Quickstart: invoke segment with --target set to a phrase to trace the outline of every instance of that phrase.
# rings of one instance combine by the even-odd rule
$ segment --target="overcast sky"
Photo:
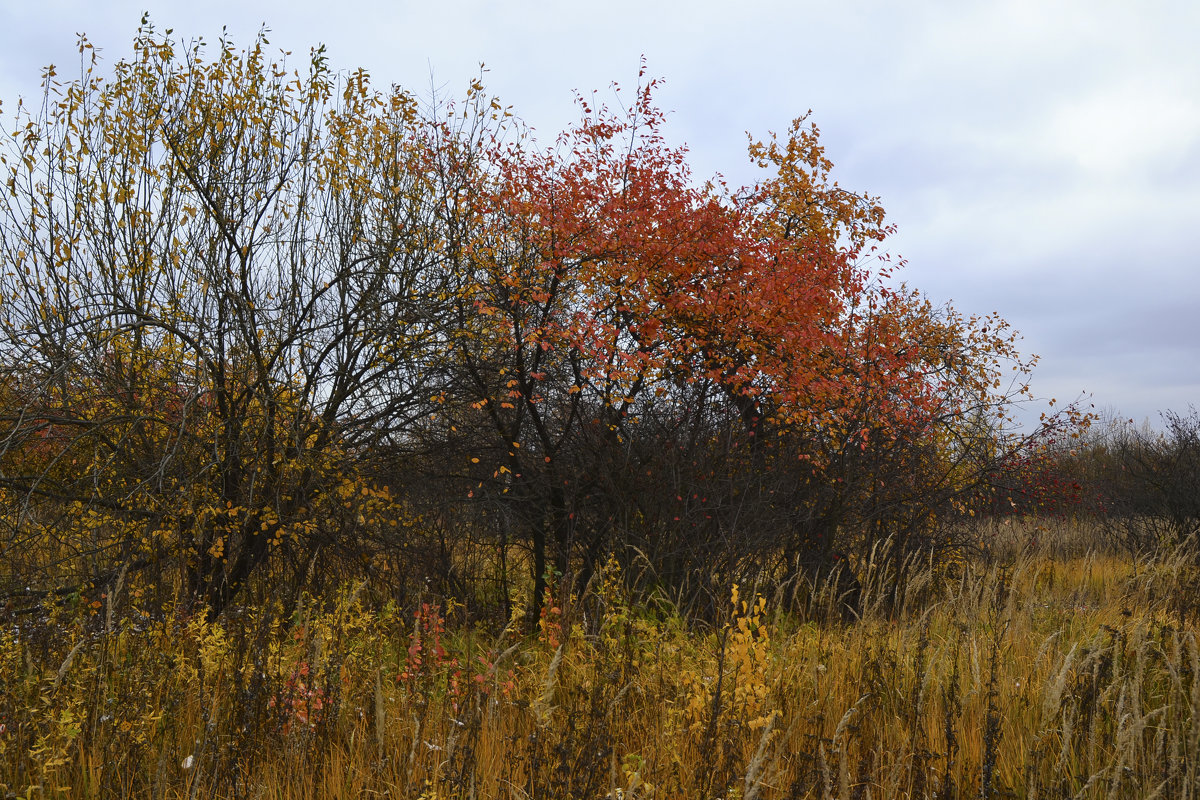
[[[0,11],[0,96],[7,125],[18,95],[37,95],[40,67],[55,62],[66,77],[78,62],[75,33],[85,31],[109,63],[127,55],[142,11],[183,39],[217,39],[224,25],[238,44],[248,43],[264,23],[272,45],[304,59],[312,45],[324,42],[335,69],[368,68],[376,83],[458,96],[485,63],[485,83],[547,142],[576,118],[574,91],[610,96],[611,82],[634,86],[642,54],[651,75],[666,79],[657,101],[672,112],[667,136],[690,147],[697,177],[721,173],[735,186],[755,178],[745,157],[746,131],[761,137],[811,108],[841,185],[878,195],[899,231],[886,248],[909,262],[903,277],[938,302],[951,302],[964,313],[1000,312],[1024,334],[1023,350],[1042,356],[1033,384],[1038,395],[1070,401],[1086,391],[1095,405],[1138,420],[1200,402],[1200,4],[1193,0],[973,2],[709,2],[567,2],[434,0],[241,2],[2,1]]]

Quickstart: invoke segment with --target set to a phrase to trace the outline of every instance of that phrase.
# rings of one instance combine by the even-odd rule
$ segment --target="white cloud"
[[[1139,177],[1159,166],[1168,166],[1186,156],[1189,149],[1200,142],[1200,105],[1191,97],[1174,92],[1162,84],[1128,80],[1118,85],[1107,87],[1057,108],[1046,126],[1044,143],[1052,155],[1066,159],[1073,159],[1082,169],[1098,178],[1119,179],[1138,182]]]

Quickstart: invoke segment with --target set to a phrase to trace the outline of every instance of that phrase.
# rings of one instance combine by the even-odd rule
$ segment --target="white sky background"
[[[55,62],[64,78],[76,71],[75,32],[85,32],[109,63],[127,55],[142,11],[180,38],[217,40],[224,25],[240,47],[266,23],[272,46],[288,50],[302,67],[311,46],[324,41],[334,69],[368,68],[378,87],[398,83],[424,96],[432,86],[457,97],[485,63],[485,85],[548,142],[575,119],[574,90],[611,100],[610,82],[633,88],[643,53],[651,75],[666,79],[656,101],[672,112],[667,131],[671,144],[688,143],[698,179],[720,172],[735,186],[755,179],[745,155],[746,132],[780,131],[810,107],[841,185],[880,196],[899,232],[886,248],[909,262],[901,277],[937,302],[951,301],[964,314],[998,311],[1024,333],[1023,351],[1042,356],[1033,384],[1038,395],[1071,401],[1086,390],[1097,407],[1157,423],[1159,410],[1200,406],[1200,5],[1192,0],[955,2],[766,2],[615,0],[603,3],[427,0],[291,2],[0,0],[0,96],[7,126],[18,95],[36,96],[41,66]]]

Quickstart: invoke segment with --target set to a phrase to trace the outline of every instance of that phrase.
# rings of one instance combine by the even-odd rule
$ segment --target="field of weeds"
[[[889,574],[866,561],[856,565],[864,580],[860,621],[827,622],[833,598],[811,590],[790,598],[757,596],[752,586],[733,588],[716,625],[688,623],[666,602],[632,604],[614,564],[597,577],[586,600],[553,599],[533,636],[467,623],[462,607],[431,599],[412,610],[389,605],[360,584],[329,598],[309,598],[285,617],[281,608],[239,609],[213,624],[198,616],[157,618],[139,611],[136,587],[56,606],[44,616],[11,618],[0,635],[0,797],[441,798],[889,798],[897,797],[1186,798],[1200,795],[1200,644],[1197,640],[1196,566],[1178,555],[1140,561],[1100,554],[1045,530],[1037,547],[1003,548],[950,568],[925,568],[909,581],[905,596],[887,603]]]

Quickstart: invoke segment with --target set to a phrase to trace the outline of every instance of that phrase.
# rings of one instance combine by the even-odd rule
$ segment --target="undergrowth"
[[[846,625],[744,587],[732,587],[719,624],[696,628],[665,604],[632,603],[614,564],[598,575],[585,599],[550,596],[535,635],[519,634],[519,608],[504,631],[468,624],[461,607],[430,598],[409,609],[369,600],[362,586],[348,586],[331,598],[309,598],[285,615],[282,605],[234,610],[213,624],[202,614],[146,614],[129,587],[9,620],[0,634],[0,797],[437,798],[739,798],[1194,797],[1200,794],[1200,657],[1189,560],[1169,557],[1137,562],[1093,554],[1059,557],[1028,549],[1009,560],[976,560],[926,577],[920,601],[897,606],[871,602],[885,582],[864,582],[863,619]]]

